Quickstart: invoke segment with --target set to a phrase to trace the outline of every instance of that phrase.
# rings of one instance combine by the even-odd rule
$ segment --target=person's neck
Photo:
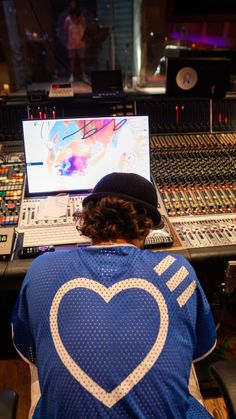
[[[97,241],[92,241],[92,245],[99,246],[106,246],[123,245],[131,245],[141,249],[144,247],[144,240],[142,239],[138,239],[128,240],[120,238],[118,239],[111,240]]]

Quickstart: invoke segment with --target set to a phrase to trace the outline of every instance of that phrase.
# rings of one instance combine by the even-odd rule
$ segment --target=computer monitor
[[[92,98],[96,99],[119,98],[124,96],[123,85],[122,74],[120,70],[106,70],[102,71],[91,71]]]
[[[23,131],[26,165],[27,182],[26,195],[43,195],[56,194],[62,192],[82,192],[91,191],[97,182],[105,175],[111,172],[130,172],[138,174],[150,180],[150,161],[148,116],[115,116],[113,117],[75,118],[32,120],[23,121]]]

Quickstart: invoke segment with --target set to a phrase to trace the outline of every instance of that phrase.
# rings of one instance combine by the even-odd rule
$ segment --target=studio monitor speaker
[[[174,58],[169,58],[167,64],[166,94],[170,96],[207,97],[224,97],[229,86],[230,76],[230,59],[224,58],[195,58],[178,57]]]

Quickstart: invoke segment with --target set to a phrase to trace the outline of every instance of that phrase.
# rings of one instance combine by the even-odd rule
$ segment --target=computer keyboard
[[[23,247],[44,246],[56,245],[77,244],[83,245],[90,244],[90,240],[86,237],[80,234],[74,225],[67,225],[69,226],[62,225],[64,226],[42,227],[32,228],[28,228],[24,230],[23,243]]]
[[[92,242],[85,236],[81,235],[74,225],[61,225],[57,226],[27,228],[22,232],[24,233],[23,240],[23,247],[48,246],[64,245],[71,244],[84,245],[88,245]],[[151,230],[145,241],[145,247],[168,246],[173,243],[173,238],[168,227],[166,223],[164,223],[162,229],[156,230]]]

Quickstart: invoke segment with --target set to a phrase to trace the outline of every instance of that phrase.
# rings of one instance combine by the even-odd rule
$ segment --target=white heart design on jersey
[[[110,408],[126,395],[148,372],[157,360],[163,349],[168,331],[169,316],[168,315],[168,309],[164,298],[160,291],[151,283],[144,279],[136,278],[130,278],[119,282],[108,288],[96,281],[85,278],[76,278],[65,283],[56,293],[51,306],[50,315],[50,327],[53,341],[57,352],[62,362],[73,377],[92,395],[106,406]],[[107,304],[117,294],[128,289],[140,289],[145,291],[151,295],[155,300],[159,309],[160,315],[160,325],[155,342],[150,350],[137,367],[115,388],[111,392],[107,392],[83,371],[70,355],[66,349],[61,339],[58,327],[58,312],[61,301],[66,293],[77,288],[82,288],[89,289],[97,293]]]

